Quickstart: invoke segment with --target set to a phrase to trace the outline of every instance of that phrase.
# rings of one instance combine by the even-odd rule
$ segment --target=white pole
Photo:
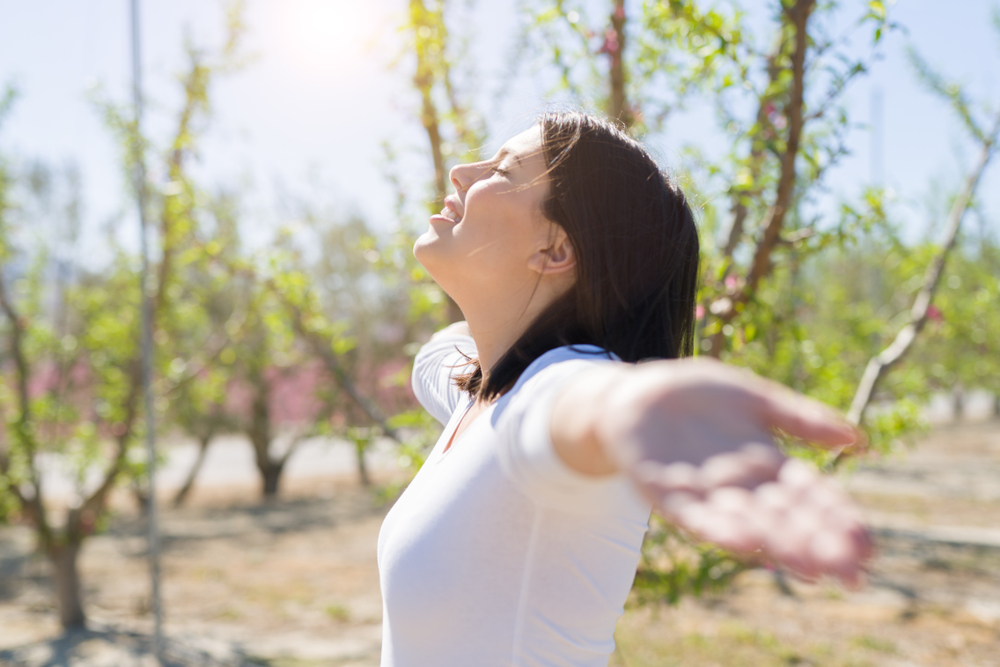
[[[146,433],[146,444],[148,459],[148,538],[151,580],[151,603],[154,620],[154,652],[159,664],[165,665],[160,580],[159,543],[155,478],[156,453],[154,408],[151,386],[152,364],[152,350],[151,311],[149,295],[149,266],[146,213],[147,201],[146,177],[141,132],[142,106],[141,57],[139,7],[138,0],[131,0],[131,19],[133,90],[135,113],[135,125],[133,142],[134,160],[134,183],[137,195],[139,213],[141,265],[140,288],[142,327],[141,354]]]

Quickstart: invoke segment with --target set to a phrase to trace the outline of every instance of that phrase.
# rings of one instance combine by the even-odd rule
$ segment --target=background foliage
[[[676,177],[698,208],[704,251],[698,318],[699,352],[745,366],[846,411],[856,399],[865,368],[910,326],[919,336],[883,372],[859,415],[875,449],[884,452],[917,428],[931,392],[985,389],[1000,397],[1000,316],[993,307],[1000,295],[1000,245],[985,220],[977,232],[958,228],[966,208],[976,209],[975,188],[955,200],[954,244],[939,241],[946,221],[915,241],[900,234],[892,194],[873,186],[854,200],[831,202],[823,179],[845,154],[845,137],[860,130],[845,108],[845,92],[877,63],[885,33],[898,29],[880,0],[860,4],[847,35],[834,29],[838,4],[796,0],[771,3],[766,17],[752,16],[740,5],[677,0],[644,2],[547,0],[523,5],[518,59],[551,74],[552,93],[615,119],[641,139],[664,131],[672,114],[696,104],[709,109],[728,150],[712,156],[692,140]],[[104,98],[94,103],[121,147],[123,174],[129,174],[136,145],[165,178],[150,184],[155,270],[145,291],[154,311],[157,430],[198,440],[202,452],[176,502],[182,502],[213,437],[242,432],[253,448],[264,498],[277,495],[284,466],[304,439],[320,434],[353,443],[362,481],[368,484],[365,451],[380,436],[394,441],[403,463],[417,469],[439,428],[413,401],[407,387],[409,360],[433,330],[462,315],[413,260],[409,249],[427,211],[439,211],[453,164],[476,158],[492,134],[477,109],[467,47],[450,28],[463,7],[444,0],[410,0],[400,27],[404,45],[394,64],[411,81],[409,112],[421,129],[428,174],[426,192],[407,192],[396,146],[384,145],[387,194],[395,200],[399,229],[380,235],[314,190],[289,198],[293,220],[258,249],[247,248],[247,213],[240,188],[209,192],[191,166],[211,119],[211,93],[215,80],[243,66],[241,6],[228,10],[229,34],[216,49],[188,44],[188,67],[178,75],[182,103],[170,112],[174,129],[164,146],[137,132],[130,108]],[[0,419],[0,521],[30,523],[57,571],[64,625],[84,622],[75,563],[78,546],[108,518],[108,494],[126,483],[142,503],[147,472],[136,450],[144,432],[139,387],[138,257],[109,229],[112,260],[96,271],[79,264],[79,173],[0,158]],[[718,589],[747,566],[654,522],[637,582],[645,595],[666,598]],[[979,174],[993,155],[995,109],[975,101],[913,53],[914,69],[937,99],[948,103],[984,152]],[[47,501],[44,462],[53,455],[71,472],[78,492],[68,505]],[[0,121],[17,96],[11,88],[0,100]],[[859,56],[850,39],[868,44]]]

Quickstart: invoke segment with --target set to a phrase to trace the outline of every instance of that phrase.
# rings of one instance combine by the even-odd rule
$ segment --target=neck
[[[476,344],[484,385],[489,378],[489,372],[522,335],[543,310],[551,304],[555,297],[543,280],[542,284],[528,284],[512,294],[509,290],[503,297],[497,297],[492,300],[479,299],[473,304],[460,304]]]

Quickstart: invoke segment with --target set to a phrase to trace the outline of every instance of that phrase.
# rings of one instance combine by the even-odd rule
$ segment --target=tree
[[[140,300],[136,258],[109,238],[114,258],[100,273],[82,274],[74,283],[56,282],[58,302],[65,305],[65,317],[53,317],[45,309],[46,279],[44,269],[51,254],[47,245],[15,247],[13,204],[4,196],[0,214],[0,295],[5,316],[2,334],[14,371],[4,375],[0,404],[6,423],[3,454],[0,458],[0,487],[35,530],[40,548],[52,563],[62,625],[69,630],[86,623],[76,559],[85,540],[105,518],[109,492],[130,467],[130,453],[145,429],[140,409],[142,391],[138,315]],[[207,88],[214,73],[226,63],[210,62],[206,54],[190,45],[188,68],[180,78],[185,97],[164,160],[170,183],[154,195],[160,245],[154,283],[145,287],[152,304],[153,333],[158,345],[155,361],[156,374],[167,380],[161,392],[186,379],[169,354],[170,330],[184,330],[202,306],[198,297],[186,290],[180,279],[191,266],[211,275],[215,260],[198,241],[198,203],[185,160],[194,149],[199,122],[207,110]],[[76,467],[78,496],[63,513],[47,503],[37,457],[44,452],[60,452]],[[123,148],[125,172],[130,173],[136,145],[147,150],[150,140],[136,135],[136,125],[124,110],[106,102],[100,106]],[[222,58],[231,57],[242,29],[238,7],[229,14],[230,36]],[[6,283],[16,273],[13,260],[31,260],[32,271],[22,272],[12,291]],[[98,482],[88,484],[87,472],[99,469]],[[209,358],[213,353],[208,339],[201,347]],[[4,191],[10,187],[10,177],[5,176]],[[192,369],[202,365],[196,357]]]
[[[226,405],[227,388],[233,381],[237,340],[243,331],[248,315],[248,286],[242,282],[233,279],[228,267],[240,251],[234,197],[224,193],[208,200],[213,227],[200,242],[206,256],[214,259],[209,265],[191,265],[181,281],[191,293],[198,296],[200,307],[190,310],[185,320],[163,322],[171,344],[170,379],[175,381],[164,396],[169,400],[164,422],[197,442],[198,454],[173,500],[174,506],[180,506],[192,490],[214,437],[220,433],[236,431],[237,426]]]
[[[971,137],[979,144],[979,157],[963,182],[963,187],[954,201],[946,224],[945,237],[939,249],[928,264],[920,289],[916,295],[908,320],[899,331],[892,343],[869,361],[848,412],[848,419],[854,423],[860,423],[879,382],[886,372],[904,357],[933,313],[932,302],[949,256],[958,239],[963,219],[972,201],[981,177],[995,153],[997,140],[1000,135],[1000,111],[988,128],[977,120],[965,93],[959,86],[947,82],[927,65],[915,52],[911,50],[911,58],[921,78],[934,93],[949,102]],[[1000,21],[996,27],[1000,35]]]
[[[408,389],[409,363],[403,351],[403,344],[420,333],[421,321],[410,317],[409,296],[403,283],[388,271],[376,238],[362,219],[353,216],[341,222],[335,214],[318,212],[305,205],[299,218],[310,223],[312,233],[319,237],[320,256],[310,270],[313,282],[324,287],[319,293],[323,314],[331,322],[343,328],[343,337],[350,341],[350,349],[341,355],[344,372],[356,383],[358,390],[371,397],[385,413],[393,415],[413,409],[415,405]],[[330,384],[329,398],[335,406],[332,433],[346,438],[355,448],[359,479],[365,487],[371,483],[366,464],[366,450],[383,431],[372,417],[335,384]]]
[[[994,394],[994,415],[1000,415],[1000,335],[1000,314],[992,306],[1000,292],[1000,253],[994,239],[984,238],[977,243],[969,239],[952,250],[932,303],[928,306],[927,323],[923,333],[923,345],[915,345],[910,354],[913,358],[911,364],[926,368],[930,384],[938,391],[952,391],[956,400],[955,413],[958,418],[963,415],[962,390],[979,387]]]
[[[412,57],[413,85],[420,98],[419,120],[427,138],[434,172],[432,194],[425,208],[432,214],[440,211],[450,188],[449,169],[455,160],[467,160],[476,154],[485,139],[485,130],[481,117],[471,111],[470,105],[456,85],[454,70],[455,51],[461,53],[461,45],[455,50],[445,19],[447,0],[409,0],[407,19],[401,29],[408,42],[403,53]],[[447,296],[449,322],[463,319],[460,308]]]
[[[416,434],[402,431],[401,425],[415,425],[405,414],[412,410],[412,396],[402,386],[407,365],[400,356],[402,343],[409,338],[414,326],[421,327],[423,318],[408,311],[410,282],[393,280],[377,244],[361,220],[355,219],[337,225],[309,210],[300,217],[313,227],[310,236],[319,236],[320,259],[311,267],[287,233],[267,260],[268,273],[257,273],[280,312],[279,317],[297,339],[301,350],[323,368],[327,380],[321,393],[329,423],[316,425],[319,433],[345,436],[355,444],[360,478],[368,479],[364,463],[365,450],[377,435],[387,436],[408,449]],[[396,379],[393,387],[383,386],[384,374],[388,370]],[[402,422],[388,415],[402,411]]]
[[[265,283],[250,283],[251,294],[245,325],[235,344],[235,359],[232,379],[228,387],[227,409],[236,428],[247,436],[253,449],[255,462],[261,477],[263,499],[270,500],[277,496],[282,473],[295,450],[304,440],[318,434],[330,416],[330,403],[321,399],[319,390],[325,383],[314,356],[285,317],[282,305]],[[281,399],[289,392],[294,392],[292,404]]]

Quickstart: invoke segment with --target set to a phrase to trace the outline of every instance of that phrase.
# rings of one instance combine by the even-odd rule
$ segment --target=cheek
[[[511,215],[503,215],[501,211],[496,211],[487,219],[468,220],[469,226],[460,226],[455,231],[456,251],[464,254],[463,260],[472,270],[488,273],[509,275],[525,269],[529,252],[528,238],[523,220]]]
[[[541,216],[534,193],[498,191],[501,187],[509,189],[509,185],[498,184],[470,192],[466,200],[466,215],[462,222],[450,227],[434,223],[417,241],[414,247],[414,255],[426,268],[441,277],[447,274],[461,275],[472,282],[515,279],[519,274],[527,271],[529,257],[537,248]]]

